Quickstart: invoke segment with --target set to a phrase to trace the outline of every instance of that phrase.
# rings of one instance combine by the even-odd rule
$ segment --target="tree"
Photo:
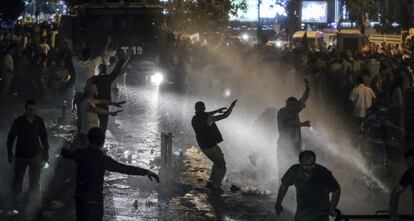
[[[299,28],[300,20],[299,15],[299,11],[301,4],[301,0],[276,0],[276,4],[277,4],[281,6],[285,9],[287,15],[286,19],[284,19],[282,24],[285,28],[287,34],[289,38],[290,39],[294,32],[298,30]]]
[[[170,22],[171,20],[175,29],[180,30],[196,31],[203,30],[215,30],[223,28],[229,20],[229,14],[236,15],[239,10],[247,10],[247,5],[244,0],[239,3],[232,2],[231,0],[171,0],[166,3],[166,8]]]
[[[234,2],[231,0],[170,0],[163,4],[168,19],[176,30],[190,30],[194,31],[205,30],[214,30],[219,29],[225,26],[229,20],[229,14],[236,15],[239,10],[247,10],[247,5],[245,0],[242,0],[238,3]],[[122,2],[127,4],[131,3],[160,4],[159,0],[106,0],[106,2]],[[68,5],[73,6],[79,4],[97,2],[104,2],[104,0],[65,0]]]
[[[366,24],[368,20],[368,19],[372,19],[377,20],[379,11],[378,12],[378,7],[377,5],[378,1],[374,0],[341,0],[341,3],[346,7],[348,12],[349,12],[349,19],[352,21],[357,23],[361,28],[361,33],[365,33]]]
[[[412,15],[411,8],[412,8],[411,4],[413,4],[412,1],[408,0],[401,0],[400,2],[400,6],[399,21],[401,25],[401,27],[405,30],[407,30],[412,27]]]
[[[0,13],[4,19],[10,22],[12,22],[16,20],[21,14],[23,11],[25,7],[23,0],[1,0],[0,3]]]

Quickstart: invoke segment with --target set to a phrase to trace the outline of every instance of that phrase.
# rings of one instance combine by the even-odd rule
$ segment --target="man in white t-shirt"
[[[101,64],[103,56],[105,55],[108,49],[111,42],[111,38],[112,37],[108,36],[104,47],[100,54],[96,58],[92,59],[91,57],[92,51],[88,48],[84,48],[81,53],[81,59],[74,55],[72,58],[72,62],[75,72],[75,96],[73,100],[73,109],[77,109],[77,126],[80,130],[81,123],[79,106],[80,98],[84,91],[84,88],[88,79],[96,74],[97,67]],[[69,47],[71,49],[67,40],[65,40]]]
[[[359,76],[356,81],[357,86],[353,88],[349,98],[350,100],[353,104],[353,115],[356,120],[357,125],[359,126],[367,115],[367,111],[372,105],[375,98],[375,95],[372,89],[364,84],[364,80],[362,76]]]
[[[114,111],[110,111],[99,107],[99,105],[111,105],[117,107],[121,107],[126,102],[113,102],[109,100],[103,100],[95,98],[98,93],[98,87],[94,84],[89,84],[85,90],[85,95],[80,102],[80,107],[79,107],[81,115],[81,130],[78,132],[86,136],[89,130],[94,127],[100,127],[100,124],[98,114],[115,116],[123,110]]]

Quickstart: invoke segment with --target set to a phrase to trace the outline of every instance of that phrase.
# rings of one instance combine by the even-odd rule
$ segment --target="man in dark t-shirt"
[[[109,75],[105,74],[107,73],[106,65],[102,64],[98,67],[99,69],[99,76],[94,76],[88,79],[87,85],[94,84],[98,87],[98,93],[96,97],[98,99],[107,100],[111,101],[111,92],[112,84],[118,77],[121,73],[121,69],[128,63],[130,58],[130,53],[125,59],[119,57],[115,67]],[[100,128],[105,132],[106,132],[108,125],[109,116],[106,114],[99,114]],[[99,107],[109,111],[108,105],[100,105]]]
[[[221,184],[226,172],[226,166],[223,154],[218,144],[223,141],[222,136],[215,122],[222,120],[226,118],[231,114],[234,107],[237,101],[236,99],[230,106],[229,108],[221,108],[211,112],[206,112],[205,104],[200,101],[195,104],[195,114],[192,119],[191,123],[196,135],[196,139],[199,146],[202,151],[213,163],[211,174],[207,186],[209,188],[211,188],[219,193],[222,192]]]
[[[390,198],[390,210],[391,220],[394,221],[398,220],[398,203],[400,195],[410,186],[411,186],[413,194],[414,192],[414,148],[413,148],[409,150],[408,150],[404,156],[409,168],[403,175],[400,180],[398,185],[394,188]],[[414,203],[414,198],[413,200],[413,205]]]
[[[300,164],[296,164],[289,168],[285,175],[282,178],[282,183],[279,189],[275,209],[278,216],[282,211],[283,213],[282,201],[288,190],[289,186],[295,186],[297,194],[297,210],[295,216],[295,221],[329,221],[329,215],[336,216],[336,207],[339,201],[340,195],[340,187],[337,181],[328,169],[320,165],[315,163],[316,159],[315,153],[313,151],[305,150],[299,154],[299,158]],[[332,195],[330,200],[330,194]]]
[[[37,110],[37,106],[36,102],[32,100],[28,100],[25,104],[25,114],[19,117],[14,120],[8,135],[7,141],[8,163],[14,163],[14,177],[12,187],[15,203],[17,203],[17,196],[21,193],[27,168],[29,168],[30,190],[32,192],[32,196],[36,197],[40,199],[40,182],[41,168],[49,159],[49,146],[46,127],[42,118],[36,114]]]
[[[130,175],[147,176],[151,181],[155,180],[159,183],[159,178],[157,174],[146,169],[123,164],[116,161],[102,152],[102,147],[105,141],[105,133],[99,128],[91,128],[88,133],[89,147],[73,150],[64,148],[61,151],[63,158],[72,159],[76,162],[77,167],[75,199],[75,208],[77,217],[77,221],[101,221],[104,213],[104,208],[103,201],[104,197],[103,192],[103,188],[105,172],[108,171],[116,172]]]

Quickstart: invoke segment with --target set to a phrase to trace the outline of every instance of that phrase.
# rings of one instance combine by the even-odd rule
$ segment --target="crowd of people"
[[[46,40],[48,29],[39,32],[25,27],[24,33],[31,36],[19,35],[20,28],[16,28],[16,33],[4,33],[2,41],[6,48],[2,62],[2,105],[9,105],[9,100],[13,100],[17,97],[19,101],[30,98],[39,99],[45,98],[47,89],[53,89],[55,95],[62,92],[63,88],[47,88],[55,80],[66,88],[70,77],[50,80],[51,76],[65,73],[73,78],[75,91],[73,102],[73,109],[77,114],[78,142],[74,142],[71,148],[65,148],[61,151],[64,158],[73,159],[77,164],[77,174],[75,199],[77,220],[103,220],[103,183],[106,170],[133,175],[147,176],[151,180],[159,181],[158,175],[148,170],[122,164],[105,155],[103,148],[108,119],[108,115],[114,116],[122,110],[110,111],[108,105],[119,107],[126,102],[111,102],[112,84],[121,73],[121,68],[128,63],[131,54],[117,53],[113,58],[114,62],[112,66],[106,63],[104,57],[107,53],[111,40],[109,35],[101,53],[95,58],[91,57],[91,50],[85,47],[78,56],[74,51],[70,41],[65,39],[62,51],[55,47],[51,48]],[[21,197],[26,171],[29,167],[30,184],[29,185],[30,199],[33,204],[41,204],[40,177],[41,171],[49,161],[49,145],[46,127],[42,118],[37,115],[37,101],[30,99],[24,102],[25,113],[14,120],[7,138],[7,148],[8,162],[14,164],[14,177],[12,185],[12,208],[18,213],[25,206]],[[62,66],[55,70],[55,62],[61,62]],[[40,42],[36,40],[40,36],[46,38]],[[53,48],[55,53],[63,53],[55,57],[52,52]],[[58,101],[58,97],[53,97]]]
[[[316,154],[311,151],[302,151],[301,127],[310,127],[310,121],[300,122],[299,115],[310,95],[310,81],[312,85],[312,99],[319,101],[321,110],[329,104],[338,115],[351,119],[355,133],[367,134],[368,144],[362,151],[367,156],[372,152],[377,156],[377,146],[371,144],[380,142],[385,163],[389,137],[397,139],[406,150],[410,146],[410,137],[414,135],[413,109],[414,89],[414,64],[410,44],[397,47],[385,45],[378,46],[367,43],[360,52],[345,51],[340,52],[334,48],[315,49],[304,45],[300,48],[279,50],[265,46],[252,47],[221,37],[195,44],[188,40],[169,36],[160,60],[166,69],[178,75],[178,79],[189,94],[198,90],[222,87],[220,80],[210,79],[207,72],[223,73],[243,70],[257,77],[257,67],[261,65],[270,67],[273,72],[287,87],[296,90],[301,87],[303,78],[310,79],[305,81],[306,90],[301,100],[291,97],[287,99],[286,107],[280,110],[277,117],[279,129],[278,153],[288,154],[299,158],[299,164],[289,162],[279,167],[282,183],[275,208],[277,213],[283,212],[282,201],[289,186],[295,185],[299,192],[298,198],[309,196],[316,197],[321,206],[307,211],[309,201],[303,200],[297,213],[297,220],[327,220],[327,215],[335,215],[340,193],[339,185],[328,169],[316,164]],[[147,170],[122,165],[105,156],[102,149],[108,124],[108,116],[116,116],[121,110],[114,111],[107,106],[121,107],[126,101],[112,102],[112,85],[130,59],[130,54],[108,52],[112,40],[109,35],[98,56],[92,58],[92,50],[85,48],[77,54],[69,40],[62,40],[65,44],[55,45],[57,31],[54,26],[35,24],[18,26],[14,31],[2,31],[0,36],[1,54],[1,90],[3,98],[10,99],[14,97],[29,98],[40,98],[51,95],[59,101],[59,97],[73,81],[75,90],[72,109],[77,112],[78,144],[85,149],[73,151],[64,149],[61,154],[78,162],[77,192],[75,198],[79,220],[101,220],[103,215],[102,193],[104,170],[147,176],[158,180],[158,176]],[[8,150],[9,161],[21,166],[16,173],[14,189],[15,194],[20,193],[22,180],[27,166],[33,168],[32,188],[39,189],[38,169],[48,158],[48,146],[43,121],[33,117],[37,103],[31,100],[25,103],[26,114],[15,120],[9,135]],[[223,139],[214,122],[227,118],[237,102],[228,107],[207,113],[203,101],[195,105],[196,114],[192,122],[199,145],[205,155],[215,163],[207,186],[219,192],[226,169],[223,153],[218,145]],[[408,185],[412,185],[412,169],[404,175],[393,194],[392,203],[394,216],[399,195]],[[218,48],[224,53],[235,54],[244,66],[240,67],[229,66],[223,62],[214,62],[223,58],[221,54],[214,54]],[[24,140],[30,135],[31,144],[36,151],[28,155],[22,154],[22,144],[13,152],[13,140]],[[306,179],[299,178],[315,176],[323,178],[324,189]],[[412,152],[408,152],[405,158],[411,162],[414,158]],[[315,196],[310,193],[324,191],[324,196]],[[388,134],[388,128],[394,129],[398,133]],[[327,214],[314,214],[327,209]],[[222,75],[221,78],[231,78],[231,75]],[[38,136],[43,143],[35,141]],[[235,90],[239,87],[234,83]],[[329,192],[332,197],[329,201]],[[84,194],[92,192],[97,194]]]
[[[1,97],[11,96],[23,98],[38,98],[46,96],[56,96],[63,91],[66,84],[71,78],[68,60],[70,55],[62,48],[57,45],[57,28],[56,24],[40,23],[24,23],[16,25],[15,29],[2,29],[0,32],[0,41],[1,49],[0,54],[1,64]]]

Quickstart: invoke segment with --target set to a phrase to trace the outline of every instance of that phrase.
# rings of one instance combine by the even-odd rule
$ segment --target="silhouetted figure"
[[[259,166],[259,162],[262,161],[262,166],[269,168],[271,167],[270,162],[276,162],[274,159],[275,155],[269,155],[267,151],[269,147],[273,147],[276,142],[276,136],[275,136],[278,132],[275,126],[278,123],[276,118],[278,110],[272,107],[267,107],[265,111],[261,113],[253,123],[251,129],[250,128],[252,135],[253,139],[254,151],[253,153],[249,155],[250,162],[255,166]]]
[[[409,187],[407,186],[411,186],[413,194],[414,194],[414,149],[410,149],[405,153],[404,157],[406,161],[408,168],[402,176],[400,180],[398,185],[396,185],[392,192],[390,199],[390,213],[391,219],[389,220],[396,221],[398,220],[398,203],[400,195]],[[414,203],[414,198],[413,201],[413,205]]]
[[[339,201],[340,195],[340,187],[337,181],[328,169],[316,163],[316,156],[314,152],[309,150],[305,150],[299,154],[299,160],[300,164],[296,164],[291,167],[282,178],[275,206],[275,209],[278,216],[283,212],[282,202],[290,186],[295,185],[297,196],[297,210],[295,216],[295,221],[329,221],[329,215],[336,216],[336,207]],[[331,192],[332,193],[331,200],[330,197]]]
[[[159,176],[148,170],[119,163],[103,153],[101,149],[105,141],[105,135],[101,129],[96,127],[89,130],[88,134],[89,146],[86,148],[78,149],[74,151],[66,149],[62,149],[61,153],[64,158],[74,159],[77,165],[77,172],[76,187],[75,200],[77,217],[77,221],[98,221],[102,220],[104,211],[103,204],[103,186],[105,171],[107,170],[132,175],[148,176],[150,180],[154,179],[159,183]]]
[[[195,104],[195,114],[192,119],[192,126],[195,132],[197,141],[199,146],[202,151],[213,163],[212,171],[207,185],[208,188],[211,188],[215,191],[222,192],[221,185],[226,172],[226,166],[224,156],[218,144],[223,141],[222,136],[215,122],[222,120],[226,118],[231,114],[237,100],[232,102],[229,108],[221,108],[211,112],[205,112],[206,108],[204,103],[200,101]]]
[[[29,167],[30,187],[33,196],[40,197],[40,176],[42,164],[48,161],[49,157],[49,152],[48,154],[49,147],[46,128],[43,119],[36,114],[37,107],[36,102],[32,100],[28,100],[25,104],[25,114],[15,119],[9,132],[7,141],[8,159],[9,163],[14,163],[14,169],[15,175],[12,186],[12,191],[16,200],[23,187],[23,182],[27,167]],[[13,155],[13,148],[16,137],[17,139],[15,152]]]
[[[126,65],[129,60],[130,54],[126,59],[120,58],[116,64],[115,67],[109,75],[107,75],[106,65],[102,64],[98,67],[99,71],[99,76],[94,76],[89,79],[87,84],[94,84],[97,86],[98,92],[95,99],[111,101],[112,99],[111,95],[112,89],[112,84],[117,78],[121,72],[121,68]],[[106,132],[108,125],[109,114],[98,114],[99,120],[99,127],[105,132]],[[108,105],[97,105],[98,107],[103,109],[109,111]]]
[[[295,159],[298,154],[300,153],[302,144],[301,127],[310,127],[310,121],[301,122],[299,118],[299,113],[305,108],[305,104],[309,97],[310,93],[310,86],[307,80],[305,78],[305,85],[306,89],[302,97],[298,101],[295,97],[291,97],[287,99],[286,105],[284,108],[280,109],[277,115],[279,136],[277,143],[278,145],[277,153],[278,159],[279,175],[285,173],[288,168],[292,163],[292,159]]]
[[[365,157],[372,169],[377,165],[384,166],[388,166],[387,147],[387,139],[389,135],[388,132],[391,129],[398,130],[398,132],[404,133],[403,129],[392,123],[391,120],[392,119],[391,110],[388,104],[386,94],[380,94],[377,98],[376,102],[368,110],[367,116],[364,120],[362,124],[362,131],[366,135],[367,139],[367,145],[363,145],[361,148],[362,153]]]

